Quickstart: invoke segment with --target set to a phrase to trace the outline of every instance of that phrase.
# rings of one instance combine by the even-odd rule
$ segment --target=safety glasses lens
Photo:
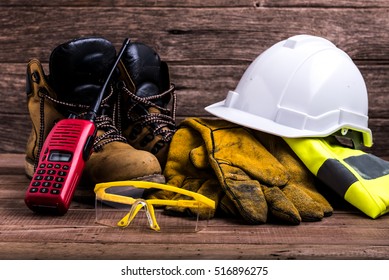
[[[105,193],[119,195],[122,197],[129,197],[133,198],[132,203],[122,203],[105,199],[101,196],[96,195],[95,205],[96,213],[96,223],[103,225],[113,227],[123,228],[135,231],[150,231],[150,229],[163,232],[197,232],[203,230],[207,227],[208,221],[211,214],[211,209],[206,207],[199,207],[183,208],[170,206],[156,205],[151,205],[148,201],[143,199],[144,190],[131,187],[113,187],[105,189]]]

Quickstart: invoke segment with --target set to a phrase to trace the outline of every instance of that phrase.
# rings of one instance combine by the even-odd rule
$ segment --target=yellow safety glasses
[[[151,229],[159,232],[160,228],[157,222],[155,206],[167,206],[207,210],[211,211],[215,210],[215,202],[212,200],[200,194],[172,186],[148,181],[122,181],[108,182],[96,184],[94,191],[96,195],[96,223],[112,226],[125,227],[130,225],[136,216],[141,216],[138,214],[142,208],[144,211],[142,220],[146,219]],[[164,190],[184,195],[193,199],[166,200],[164,199],[144,199],[145,190]],[[175,222],[176,229],[181,228],[185,228],[181,221]],[[198,231],[199,216],[197,214],[194,230]],[[162,215],[162,209],[158,209],[158,214]],[[190,227],[193,228],[193,221],[190,221]]]

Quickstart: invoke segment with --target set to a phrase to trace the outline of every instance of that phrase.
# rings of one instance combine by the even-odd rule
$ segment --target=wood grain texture
[[[334,215],[316,223],[304,223],[295,227],[272,224],[257,226],[244,225],[234,220],[217,218],[210,220],[206,228],[198,233],[153,232],[144,227],[124,230],[106,227],[95,223],[93,191],[78,188],[67,216],[51,218],[34,215],[25,205],[23,199],[29,180],[24,174],[24,150],[31,127],[25,93],[25,74],[27,62],[34,57],[41,60],[47,73],[50,52],[59,44],[71,39],[84,36],[98,36],[108,38],[118,49],[126,36],[152,46],[169,65],[172,82],[176,85],[178,98],[177,123],[188,117],[211,117],[204,111],[204,107],[224,99],[228,91],[234,89],[246,68],[260,53],[278,41],[297,34],[310,34],[325,37],[349,54],[361,71],[367,85],[369,97],[369,126],[373,132],[374,146],[369,151],[389,160],[389,1],[357,0],[161,0],[130,1],[122,0],[71,0],[67,1],[57,0],[2,0],[0,4],[0,224],[0,258],[7,259],[389,259],[389,215],[374,220],[367,218],[354,208],[338,199],[332,200],[336,207]],[[164,216],[159,225],[168,227],[181,222],[180,218]]]
[[[103,36],[110,40],[119,48],[124,37],[129,36],[134,40],[140,40],[154,47],[164,59],[172,63],[201,64],[239,63],[252,61],[256,56],[276,42],[293,35],[306,33],[326,37],[345,51],[355,60],[386,60],[389,47],[386,40],[389,23],[387,8],[346,9],[290,8],[268,8],[264,9],[244,8],[149,8],[133,7],[34,7],[24,8],[5,7],[1,9],[0,16],[8,20],[1,22],[2,33],[0,58],[3,63],[27,61],[34,56],[44,61],[48,60],[50,52],[56,45],[76,37],[87,36]]]
[[[298,226],[289,226],[280,224],[246,225],[234,219],[217,217],[208,221],[206,225],[202,224],[202,230],[196,233],[183,230],[181,226],[187,224],[183,217],[159,216],[158,220],[162,231],[158,233],[148,229],[146,221],[136,217],[134,226],[126,229],[108,227],[96,223],[92,191],[88,202],[85,198],[86,191],[78,188],[67,215],[61,216],[42,216],[32,213],[25,205],[23,200],[29,180],[23,175],[23,155],[7,154],[0,154],[0,251],[1,259],[71,259],[75,260],[90,259],[245,259],[389,259],[389,216],[385,215],[375,220],[370,219],[344,202],[334,205],[335,209],[333,216],[325,218],[321,222],[302,223]],[[327,197],[330,202],[335,198]],[[127,251],[122,248],[132,248]]]
[[[304,245],[276,244],[272,245],[240,244],[190,244],[190,246],[183,244],[172,244],[168,243],[164,244],[110,243],[79,243],[59,242],[55,243],[39,242],[28,243],[22,242],[0,242],[2,255],[8,256],[8,259],[19,260],[23,259],[54,260],[193,260],[233,260],[237,259],[242,260],[265,260],[269,259],[274,260],[282,259],[287,260],[315,260],[319,259],[344,260],[344,259],[365,260],[388,259],[387,246],[371,246],[357,245],[353,246],[345,245]],[[127,246],[131,246],[131,250],[122,250]]]
[[[389,127],[388,123],[389,115],[389,37],[389,1],[359,1],[345,0],[341,1],[273,0],[241,0],[237,1],[225,0],[202,1],[198,0],[180,1],[165,0],[159,1],[148,0],[144,1],[104,0],[97,1],[73,0],[64,2],[59,0],[47,1],[6,0],[0,2],[0,31],[0,101],[0,153],[23,153],[31,125],[26,104],[25,85],[25,66],[30,59],[36,57],[44,63],[46,71],[51,50],[60,43],[81,36],[102,36],[112,41],[119,48],[124,37],[129,36],[134,40],[141,41],[155,48],[163,59],[169,63],[172,82],[176,83],[178,100],[177,122],[192,116],[210,116],[203,110],[206,106],[224,99],[228,91],[234,89],[244,71],[255,57],[273,44],[292,35],[306,33],[325,37],[347,52],[360,69],[365,79],[369,95],[369,125],[373,132],[375,146],[369,150],[383,157],[389,157]]]
[[[61,0],[53,0],[48,2],[44,0],[29,1],[27,0],[3,0],[0,4],[0,6],[22,6],[26,7],[35,6],[87,6],[130,7],[218,7],[216,8],[225,7],[315,7],[326,8],[330,7],[353,8],[380,7],[388,7],[389,3],[385,0],[364,0],[329,0],[325,1],[321,0],[243,0],[178,0],[174,1],[170,0],[145,0],[141,1],[129,0],[101,0],[92,2],[88,0],[69,0],[65,2]]]
[[[337,208],[332,216],[315,223],[303,223],[298,226],[267,224],[255,226],[243,224],[233,219],[215,218],[208,221],[207,226],[197,233],[183,232],[176,226],[181,224],[183,218],[166,216],[160,216],[158,221],[163,231],[159,233],[149,230],[146,224],[140,223],[138,227],[123,229],[106,227],[95,223],[95,210],[92,204],[80,202],[77,195],[66,215],[57,217],[34,215],[24,204],[23,199],[29,179],[18,173],[23,170],[22,155],[0,155],[0,173],[4,174],[4,170],[12,168],[14,175],[2,175],[0,181],[0,259],[137,259],[389,259],[389,215],[373,220],[346,205]],[[122,250],[124,246],[132,250]]]

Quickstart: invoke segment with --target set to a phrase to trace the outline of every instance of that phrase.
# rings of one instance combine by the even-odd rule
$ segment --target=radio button
[[[50,192],[52,194],[56,194],[54,195],[60,194],[60,190],[56,189],[52,189]]]

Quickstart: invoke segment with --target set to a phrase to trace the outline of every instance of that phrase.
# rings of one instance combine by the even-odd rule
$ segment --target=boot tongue
[[[166,79],[168,79],[167,70],[165,66],[165,63],[161,62],[159,55],[150,47],[142,43],[134,42],[128,46],[123,56],[122,60],[127,70],[131,77],[131,79],[134,83],[136,89],[135,94],[139,97],[146,98],[156,96],[167,90],[169,86]],[[161,98],[150,99],[150,101],[158,106],[165,107],[167,106],[170,100],[170,95],[166,95]]]

